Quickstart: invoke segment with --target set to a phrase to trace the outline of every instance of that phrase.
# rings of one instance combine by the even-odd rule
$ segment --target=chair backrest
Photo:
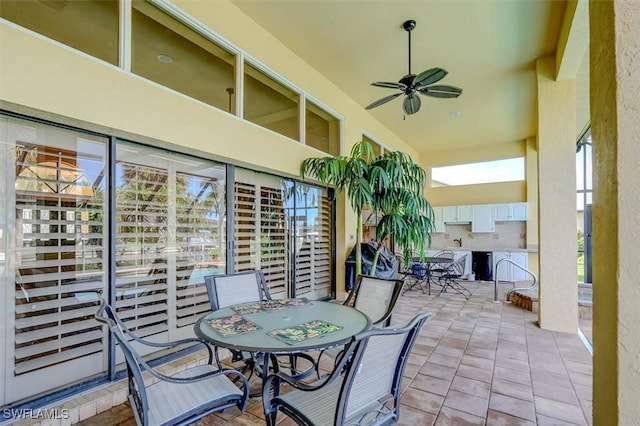
[[[433,255],[433,257],[437,257],[450,259],[454,259],[455,256],[453,251],[451,250],[440,250]]]
[[[373,329],[356,336],[352,342],[360,342],[353,353],[351,363],[346,371],[339,397],[335,424],[343,424],[345,419],[349,419],[351,424],[369,424],[368,420],[376,418],[375,424],[391,424],[393,419],[398,420],[399,402],[403,372],[410,352],[417,335],[430,313],[422,313],[417,315],[404,326],[396,328]]]
[[[205,282],[211,306],[213,310],[217,310],[226,307],[238,304],[271,299],[264,275],[260,270],[224,275],[205,276]]]
[[[454,252],[451,250],[440,250],[433,255],[433,257],[440,258],[444,258],[453,260],[455,256]],[[445,262],[441,263],[436,263],[432,266],[432,270],[435,269],[442,271],[442,270],[446,270],[450,268],[451,262]]]
[[[466,261],[468,255],[466,254],[465,254],[450,264],[448,276],[449,275],[453,277],[460,277],[463,275],[465,267]]]
[[[380,325],[385,325],[390,316],[400,294],[403,284],[403,280],[391,280],[362,275],[357,278],[351,294],[347,299],[354,298],[353,307],[367,315],[371,320],[373,324]]]

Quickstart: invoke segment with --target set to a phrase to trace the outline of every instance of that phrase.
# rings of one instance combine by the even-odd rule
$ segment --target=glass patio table
[[[302,299],[291,299],[287,302],[277,300],[238,305],[219,309],[203,316],[194,326],[196,335],[214,345],[240,351],[255,353],[263,353],[262,377],[266,377],[269,370],[269,360],[272,355],[292,354],[329,348],[346,344],[355,335],[371,328],[371,320],[364,314],[356,309],[335,303]]]

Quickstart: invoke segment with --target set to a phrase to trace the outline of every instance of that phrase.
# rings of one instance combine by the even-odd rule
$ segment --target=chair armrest
[[[142,371],[146,371],[154,377],[160,380],[178,384],[187,384],[209,379],[216,376],[225,375],[227,376],[232,375],[237,376],[243,384],[243,388],[248,390],[249,388],[248,382],[245,376],[239,371],[234,369],[212,370],[208,372],[188,377],[175,377],[160,373],[150,366],[144,361],[137,359]]]
[[[324,386],[333,380],[331,375],[324,376],[320,379],[311,383],[302,382],[294,377],[286,374],[282,372],[279,372],[269,375],[265,382],[264,387],[268,388],[274,380],[279,385],[281,381],[286,383],[297,389],[305,391],[313,391],[318,389]]]
[[[162,348],[169,348],[184,344],[190,343],[203,344],[206,348],[208,352],[208,364],[212,364],[214,357],[213,351],[210,345],[205,341],[196,337],[183,339],[176,341],[164,343],[152,342],[139,337],[134,333],[130,331],[122,321],[118,319],[112,307],[107,304],[106,299],[102,299],[101,303],[98,310],[94,315],[94,318],[98,321],[106,325],[110,328],[114,326],[119,328],[121,332],[136,341],[147,346]],[[216,357],[219,366],[220,364]],[[105,312],[107,315],[105,318]]]
[[[191,343],[200,344],[204,345],[208,352],[208,364],[212,364],[214,355],[211,346],[205,341],[201,339],[193,337],[170,342],[152,342],[145,339],[139,337],[134,334],[127,329],[124,329],[125,334],[132,338],[134,340],[142,344],[153,347],[162,348],[170,348],[185,344]]]

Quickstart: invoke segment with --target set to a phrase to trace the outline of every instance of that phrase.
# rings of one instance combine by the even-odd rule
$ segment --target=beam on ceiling
[[[589,25],[588,0],[571,0],[567,2],[564,19],[556,50],[556,81],[571,79],[575,78],[581,64],[585,57],[589,42]]]

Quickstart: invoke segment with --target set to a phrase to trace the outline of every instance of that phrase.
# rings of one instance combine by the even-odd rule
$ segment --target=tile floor
[[[393,316],[393,323],[404,322],[420,311],[429,311],[434,314],[426,323],[415,343],[404,374],[399,425],[592,425],[592,358],[579,335],[542,330],[536,326],[537,315],[507,304],[493,303],[493,283],[465,283],[474,292],[469,301],[456,294],[424,295],[417,289],[407,293],[400,298]],[[236,409],[208,416],[198,424],[204,425],[264,425],[261,400],[253,398],[246,413],[242,414]],[[79,423],[83,425],[134,425],[129,403],[115,407]],[[289,418],[279,416],[280,425],[287,426],[294,424]],[[590,339],[590,323],[582,321],[580,326],[588,329],[585,334]],[[509,289],[509,285],[499,285],[501,293]]]

